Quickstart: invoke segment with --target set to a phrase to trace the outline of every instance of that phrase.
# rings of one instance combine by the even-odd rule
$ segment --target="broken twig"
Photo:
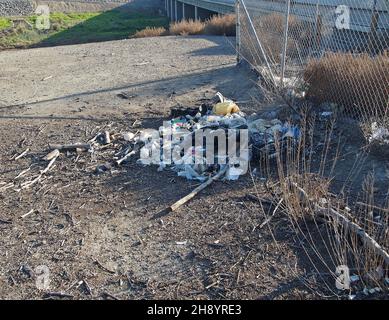
[[[27,149],[18,156],[17,157],[16,156],[14,160],[16,161],[25,156],[30,150],[28,147]]]

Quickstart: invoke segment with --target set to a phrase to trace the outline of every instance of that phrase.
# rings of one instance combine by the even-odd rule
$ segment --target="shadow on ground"
[[[136,9],[132,6],[128,4],[103,12],[95,16],[68,29],[56,33],[50,36],[31,47],[51,46],[77,44],[125,39],[131,35],[147,26],[152,27],[167,27],[169,23],[167,17],[160,15],[157,9]],[[57,28],[54,23],[51,28]]]

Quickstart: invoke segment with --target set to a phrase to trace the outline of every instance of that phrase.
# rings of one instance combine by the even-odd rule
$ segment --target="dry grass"
[[[387,114],[389,107],[389,56],[387,52],[375,57],[372,57],[366,54],[356,56],[351,54],[337,53],[328,53],[320,59],[314,59],[309,62],[305,70],[304,79],[309,85],[308,95],[315,98],[320,102],[333,102],[345,108],[346,111],[366,119],[372,116],[381,116]]]
[[[301,136],[298,141],[287,140],[275,141],[277,182],[272,184],[274,187],[271,193],[275,196],[274,203],[282,203],[283,212],[286,216],[292,237],[298,240],[317,277],[314,283],[305,282],[308,278],[304,280],[305,284],[320,295],[329,294],[335,297],[345,293],[336,290],[335,283],[338,275],[334,272],[338,266],[347,265],[350,269],[351,274],[357,274],[361,280],[353,285],[352,292],[360,292],[364,287],[371,288],[379,287],[385,291],[385,260],[360,239],[361,233],[354,232],[343,221],[328,214],[331,208],[347,219],[358,225],[384,249],[388,245],[389,235],[386,231],[389,224],[389,216],[384,213],[387,209],[387,203],[382,209],[374,206],[374,179],[368,175],[362,188],[362,193],[357,197],[364,206],[361,210],[356,203],[345,195],[333,195],[332,190],[337,162],[342,156],[340,146],[333,146],[334,138],[335,119],[329,123],[325,134],[322,151],[314,155],[317,143],[316,138],[316,119],[304,112],[300,124]],[[363,156],[355,158],[355,163],[350,165],[350,175],[352,176],[358,172],[363,164]],[[295,268],[291,266],[292,273]]]
[[[190,19],[191,20],[184,20],[179,22],[175,22],[171,24],[169,29],[170,35],[196,35],[203,34],[204,32],[205,27],[205,23],[198,20],[194,20]]]
[[[169,30],[165,30],[164,28],[151,28],[147,27],[146,29],[138,31],[133,37],[135,38],[148,37],[162,36],[171,35],[186,36],[191,35],[199,35],[203,34],[208,35],[216,35],[235,36],[236,32],[236,24],[235,15],[231,15],[217,16],[212,17],[208,20],[204,22],[197,20],[185,20],[177,22],[174,22],[170,24]]]
[[[205,26],[204,33],[210,35],[218,35],[235,36],[236,32],[236,19],[235,15],[231,14],[229,15],[220,16],[218,15],[213,17],[207,21]]]
[[[133,38],[139,38],[152,37],[163,36],[168,34],[168,32],[165,28],[161,27],[148,27],[144,29],[136,32],[133,36]]]

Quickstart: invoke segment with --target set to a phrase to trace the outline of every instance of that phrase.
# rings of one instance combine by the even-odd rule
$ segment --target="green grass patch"
[[[122,10],[112,10],[107,12],[71,13],[52,13],[50,16],[50,30],[38,30],[34,27],[37,17],[33,15],[25,18],[26,23],[19,23],[15,25],[12,31],[0,37],[0,48],[28,47],[43,46],[50,46],[82,43],[124,39],[147,27],[166,27],[170,24],[166,17],[149,15],[142,13],[127,12]],[[6,21],[11,25],[10,20],[3,18],[4,22],[0,21],[0,31],[2,24],[6,25]]]
[[[12,24],[10,19],[6,18],[0,17],[0,30],[6,29],[10,27],[11,27]]]

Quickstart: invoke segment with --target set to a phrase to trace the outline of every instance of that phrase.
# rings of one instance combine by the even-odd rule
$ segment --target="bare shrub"
[[[203,34],[204,32],[205,27],[205,23],[201,22],[202,21],[195,20],[189,19],[191,20],[185,20],[178,22],[171,23],[170,26],[169,31],[171,35],[196,35]]]
[[[229,15],[223,15],[225,16],[216,15],[212,17],[207,21],[205,26],[204,33],[208,35],[218,35],[235,36],[236,32],[236,20],[235,15],[231,14]]]
[[[168,31],[165,28],[161,27],[148,27],[144,29],[136,32],[132,37],[135,38],[154,37],[168,35]]]
[[[327,53],[322,58],[310,60],[304,72],[304,79],[309,85],[308,95],[315,98],[320,102],[332,102],[344,107],[345,111],[361,117],[364,119],[370,116],[381,116],[386,114],[389,108],[389,57],[387,51],[383,54],[373,57],[366,54],[356,55],[349,53]]]

